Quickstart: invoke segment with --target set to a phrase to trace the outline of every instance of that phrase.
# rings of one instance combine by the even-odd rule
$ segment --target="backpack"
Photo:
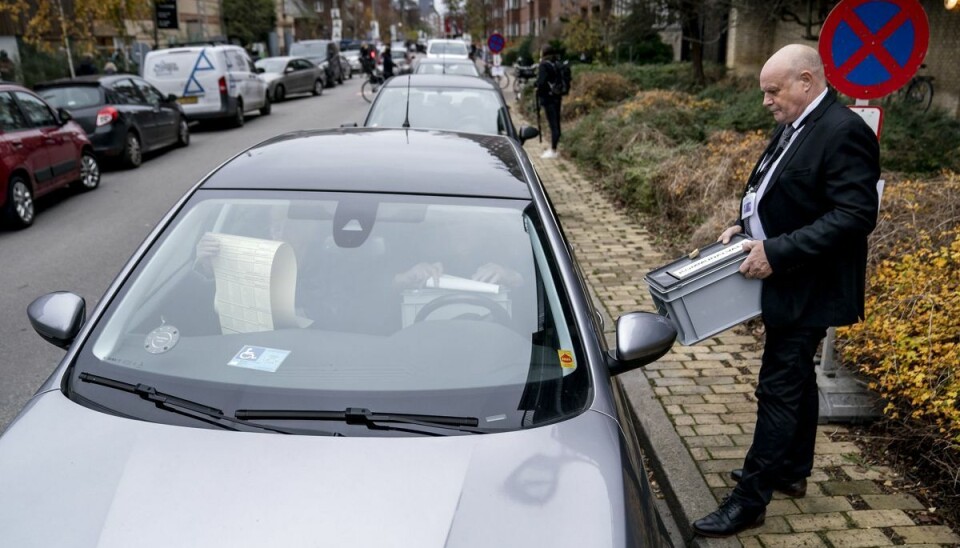
[[[553,61],[552,74],[549,75],[548,83],[550,94],[557,96],[565,96],[569,94],[572,80],[572,73],[568,62]]]

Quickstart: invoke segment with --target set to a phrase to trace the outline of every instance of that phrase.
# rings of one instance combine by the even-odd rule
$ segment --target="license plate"
[[[199,101],[197,96],[185,96],[184,97],[180,97],[176,100],[181,104],[195,104]]]

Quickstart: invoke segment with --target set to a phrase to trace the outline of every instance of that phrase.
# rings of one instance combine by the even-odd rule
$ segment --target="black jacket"
[[[864,300],[868,235],[876,225],[878,209],[877,183],[880,175],[878,138],[857,114],[837,102],[834,92],[829,92],[821,104],[810,114],[774,171],[757,208],[767,239],[763,246],[774,273],[763,282],[761,306],[764,320],[768,325],[819,327],[846,325],[856,322],[864,316]],[[783,129],[779,127],[767,151],[771,152]]]

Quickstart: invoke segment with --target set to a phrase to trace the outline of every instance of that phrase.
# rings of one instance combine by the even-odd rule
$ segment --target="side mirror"
[[[522,144],[527,140],[535,138],[539,135],[539,130],[536,128],[528,126],[522,126],[520,129],[519,136],[521,144]]]
[[[256,73],[260,74],[264,74],[265,73],[265,69],[261,67],[257,67],[259,68],[256,68]],[[287,72],[291,72],[294,70],[290,67],[286,67],[288,68],[284,71]]]
[[[289,67],[289,66],[285,68],[284,73],[287,74],[294,72],[296,70],[292,67]],[[258,72],[262,73],[264,72],[263,69],[258,69]]]
[[[64,125],[74,118],[72,116],[67,110],[62,107],[57,108],[57,113],[61,126]]]
[[[176,103],[178,100],[177,96],[173,94],[168,94],[165,99],[167,103]]]
[[[617,375],[638,368],[655,361],[668,352],[676,339],[677,333],[675,328],[666,317],[648,312],[632,312],[624,315],[617,319],[616,326],[616,348],[610,351],[607,361],[611,375]]]
[[[37,298],[28,306],[27,313],[34,330],[45,340],[65,350],[69,347],[79,332],[85,320],[85,300],[72,292],[58,291]]]

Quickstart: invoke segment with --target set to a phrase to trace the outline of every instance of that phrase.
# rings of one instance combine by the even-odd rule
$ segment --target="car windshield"
[[[470,63],[420,63],[417,68],[416,74],[446,74],[455,75],[480,76],[475,66]]]
[[[106,310],[78,357],[69,389],[107,409],[148,420],[176,422],[177,414],[159,414],[155,406],[129,394],[77,380],[82,372],[145,385],[232,413],[239,409],[324,409],[365,408],[381,412],[477,417],[481,430],[498,431],[523,428],[579,413],[587,403],[590,382],[580,343],[538,218],[528,200],[517,200],[362,194],[201,190],[188,202],[175,221],[155,243]],[[300,428],[341,429],[345,435],[387,435],[354,426],[304,423]]]
[[[461,55],[465,56],[469,54],[465,44],[458,42],[438,42],[430,45],[429,53],[432,55]]]
[[[96,106],[102,104],[101,93],[98,87],[88,86],[75,86],[73,87],[59,87],[41,90],[38,94],[55,108],[76,109],[81,109],[87,107]]]
[[[282,73],[285,69],[289,61],[285,59],[263,59],[255,62],[255,66],[258,68],[262,68],[266,73]]]
[[[291,45],[290,55],[312,57],[327,57],[327,42],[307,42],[309,43],[298,42]]]
[[[382,88],[368,116],[366,125],[370,127],[387,127],[392,128],[403,127],[404,120],[409,119],[410,127],[417,128],[436,129],[495,135],[506,133],[499,95],[494,90],[457,88],[431,88],[415,87],[410,90],[409,118],[406,109],[408,89],[404,86]]]

